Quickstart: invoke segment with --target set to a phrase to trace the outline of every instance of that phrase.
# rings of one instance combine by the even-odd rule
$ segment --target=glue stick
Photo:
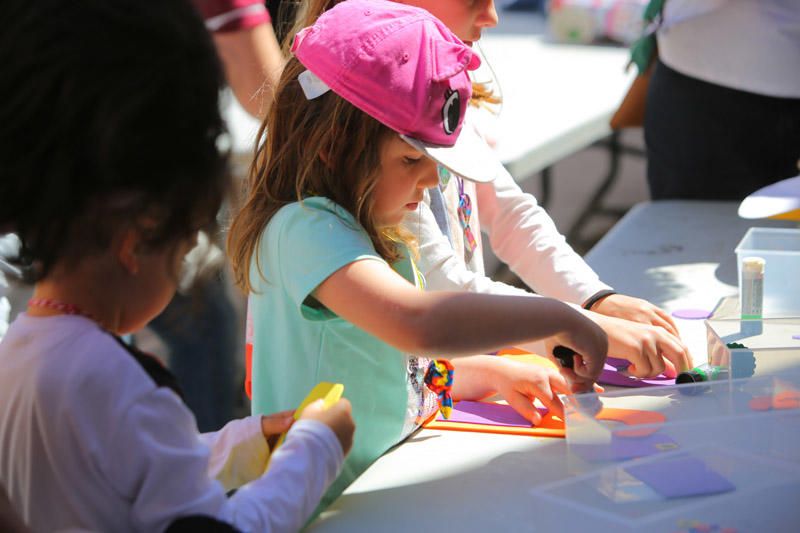
[[[765,259],[758,257],[745,257],[742,261],[742,265],[741,278],[742,282],[740,298],[741,312],[741,318],[744,320],[761,320],[763,311],[763,287],[765,267]]]

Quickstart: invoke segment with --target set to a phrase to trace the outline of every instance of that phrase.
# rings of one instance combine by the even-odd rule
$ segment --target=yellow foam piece
[[[299,420],[300,416],[305,408],[310,404],[317,400],[323,400],[324,408],[327,409],[340,400],[344,390],[344,384],[326,382],[319,382],[308,394],[295,411],[293,416],[295,420]],[[286,433],[282,433],[273,450],[277,449],[285,440]]]
[[[309,404],[319,399],[323,400],[325,410],[338,402],[342,395],[344,390],[343,384],[326,382],[320,382],[313,388],[296,410],[294,416],[295,420],[298,420],[301,413]]]

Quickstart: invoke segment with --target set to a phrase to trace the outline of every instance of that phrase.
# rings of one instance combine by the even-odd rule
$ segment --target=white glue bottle
[[[758,320],[762,319],[763,311],[763,289],[765,266],[765,260],[760,257],[745,257],[742,261],[742,267],[741,278],[742,282],[740,298],[741,314],[742,320]]]

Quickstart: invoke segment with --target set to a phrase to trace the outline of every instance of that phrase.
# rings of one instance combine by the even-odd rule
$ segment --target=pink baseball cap
[[[498,175],[500,165],[487,144],[472,128],[463,124],[472,89],[468,71],[480,66],[480,58],[443,24],[426,10],[387,0],[344,0],[322,14],[314,24],[297,33],[291,51],[307,69],[297,77],[307,98],[313,99],[330,90],[399,134],[407,142],[454,173],[476,182],[490,182]]]

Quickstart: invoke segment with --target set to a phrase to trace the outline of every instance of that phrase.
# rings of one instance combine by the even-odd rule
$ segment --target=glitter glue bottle
[[[682,372],[676,378],[676,384],[693,383],[718,380],[728,377],[728,368],[723,366],[716,366],[707,364],[703,364],[688,371]]]
[[[765,266],[765,259],[758,257],[745,257],[742,261],[741,281],[742,280],[740,297],[741,315],[742,320],[758,320],[762,319],[763,309],[763,289]]]
[[[708,364],[703,364],[688,371],[682,372],[676,377],[675,384],[696,384],[696,386],[690,387],[681,387],[679,390],[681,394],[688,395],[695,395],[704,394],[711,390],[711,386],[701,384],[705,382],[714,381],[727,378],[729,374],[728,368],[723,366],[716,366]]]

